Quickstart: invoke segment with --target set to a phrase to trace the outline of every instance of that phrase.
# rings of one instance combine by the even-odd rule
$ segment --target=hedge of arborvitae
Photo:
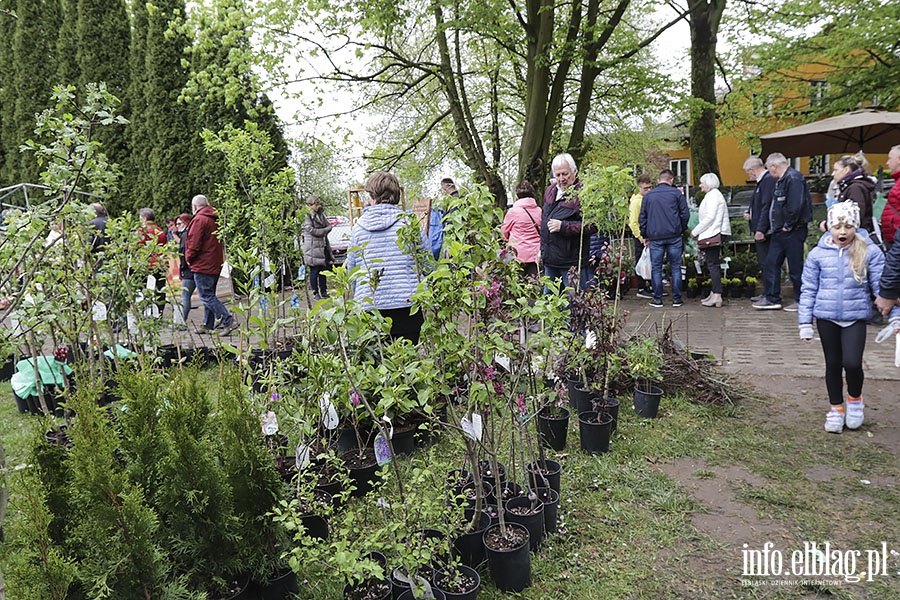
[[[197,193],[215,194],[215,186],[225,180],[222,158],[205,152],[199,134],[205,127],[217,131],[226,125],[243,126],[245,120],[256,121],[274,142],[282,163],[273,168],[286,167],[288,151],[269,99],[255,90],[248,64],[231,63],[230,50],[250,44],[246,34],[223,7],[210,9],[203,19],[186,19],[185,0],[158,0],[149,12],[146,3],[121,0],[0,0],[0,187],[21,183],[39,183],[40,169],[31,153],[21,153],[19,148],[28,138],[34,138],[34,114],[51,107],[51,95],[54,85],[72,85],[81,91],[88,82],[103,81],[121,103],[116,111],[130,121],[125,127],[106,127],[97,134],[105,152],[121,173],[118,189],[106,201],[112,216],[148,205],[164,217],[188,211],[190,198]],[[186,95],[183,90],[193,74],[206,71],[226,74],[222,77],[206,77]],[[226,0],[231,10],[236,10],[234,0]],[[240,94],[234,94],[234,83],[239,83]]]

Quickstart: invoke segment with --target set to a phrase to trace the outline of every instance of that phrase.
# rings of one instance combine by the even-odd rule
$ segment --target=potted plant
[[[756,293],[756,289],[759,282],[757,277],[752,276],[747,276],[745,279],[746,286],[745,293],[745,297],[752,298]]]
[[[656,384],[661,380],[660,370],[663,360],[663,356],[656,339],[648,337],[633,337],[626,342],[622,348],[622,354],[626,369],[634,382],[634,404],[636,413],[646,418],[655,418],[658,412],[659,402],[663,392]]]
[[[687,289],[686,294],[688,298],[694,298],[698,297],[699,293],[699,283],[697,277],[691,277],[687,279]]]

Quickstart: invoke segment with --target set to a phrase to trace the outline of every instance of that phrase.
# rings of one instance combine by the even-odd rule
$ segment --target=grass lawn
[[[532,562],[533,586],[517,596],[500,593],[487,581],[478,596],[483,600],[505,598],[598,600],[620,598],[900,598],[900,556],[889,554],[897,545],[900,468],[897,451],[865,438],[866,433],[832,436],[798,427],[793,419],[762,420],[773,400],[763,397],[745,397],[735,409],[694,405],[682,397],[665,396],[658,420],[642,420],[630,411],[630,399],[623,400],[618,431],[609,454],[590,456],[579,451],[577,423],[571,423],[566,451],[554,457],[563,464],[559,532],[546,539]],[[830,542],[832,548],[862,551],[857,571],[866,571],[866,549],[880,549],[882,540],[888,544],[888,575],[857,583],[791,582],[795,576],[743,577],[744,551],[761,550],[767,540],[785,556],[784,565],[789,569],[791,552],[803,549],[804,541]],[[43,430],[39,418],[17,414],[10,391],[0,403],[0,435],[7,453],[7,466],[12,471],[25,460],[25,449],[31,437]],[[338,599],[343,582],[319,568],[301,573],[301,599]],[[430,462],[437,472],[434,490],[441,490],[444,463],[452,467],[450,444],[444,442],[400,461],[405,472]],[[378,515],[371,500],[355,500],[349,507]],[[15,474],[7,478],[15,500]]]

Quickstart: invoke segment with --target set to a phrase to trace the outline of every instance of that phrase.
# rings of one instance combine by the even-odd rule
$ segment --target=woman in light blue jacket
[[[828,230],[810,252],[804,265],[798,315],[801,339],[808,343],[813,339],[812,319],[815,318],[826,362],[825,376],[830,405],[825,422],[825,431],[840,434],[845,426],[849,429],[857,429],[863,424],[864,416],[862,359],[866,338],[866,321],[871,313],[871,296],[877,296],[884,263],[884,253],[870,240],[866,230],[858,230],[860,218],[859,209],[854,201],[838,202],[829,209],[827,222]],[[846,377],[848,402],[845,409],[843,395],[843,373]],[[891,320],[900,320],[900,308],[895,307],[890,316]]]
[[[395,176],[385,172],[376,172],[367,180],[365,187],[372,204],[364,208],[362,215],[353,227],[346,264],[348,271],[360,266],[367,274],[354,281],[354,298],[377,310],[384,316],[392,320],[391,337],[404,337],[417,344],[423,320],[421,312],[411,313],[412,302],[411,297],[418,285],[419,280],[414,251],[428,252],[428,240],[422,235],[419,249],[400,249],[398,237],[399,231],[411,214],[399,207],[400,195],[400,185]]]

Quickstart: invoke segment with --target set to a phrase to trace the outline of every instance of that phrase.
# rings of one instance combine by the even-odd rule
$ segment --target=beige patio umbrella
[[[761,136],[763,158],[773,152],[779,152],[789,157],[846,154],[853,154],[860,150],[870,153],[887,153],[892,146],[900,144],[900,112],[890,112],[873,109],[862,109],[781,131]]]

